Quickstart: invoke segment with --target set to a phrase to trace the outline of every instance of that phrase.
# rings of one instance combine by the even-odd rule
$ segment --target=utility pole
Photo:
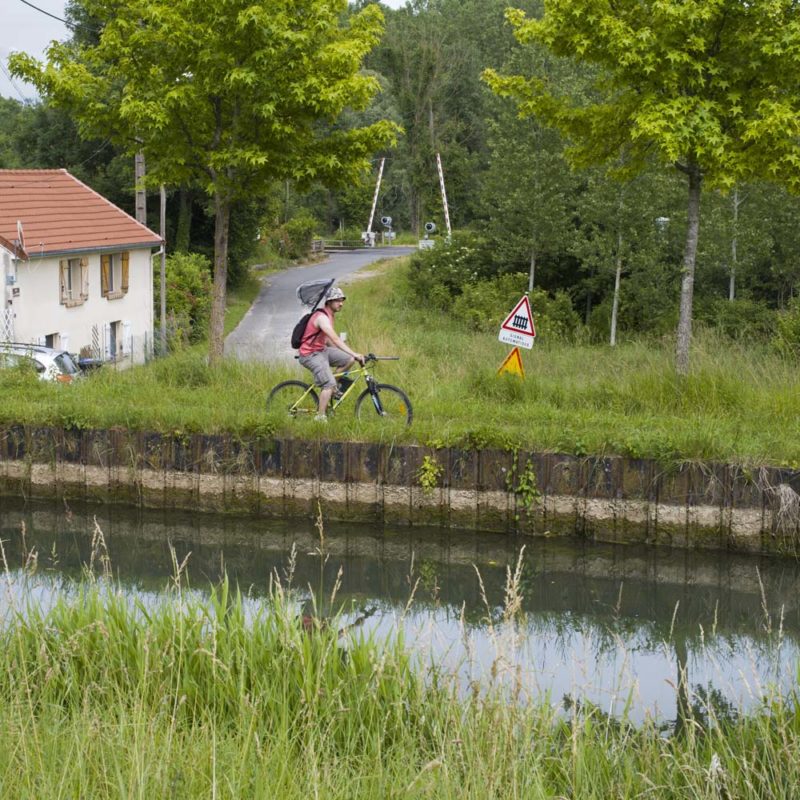
[[[162,241],[160,257],[160,329],[161,351],[162,356],[166,354],[166,269],[165,262],[166,232],[166,193],[165,186],[162,184],[160,188],[160,234]]]
[[[145,176],[145,161],[144,154],[140,151],[135,154],[135,219],[143,225],[147,224],[146,198],[146,194],[143,183]]]

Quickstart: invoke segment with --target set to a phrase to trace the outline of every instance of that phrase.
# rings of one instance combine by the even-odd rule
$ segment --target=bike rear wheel
[[[266,407],[268,412],[284,412],[292,418],[316,415],[318,407],[318,397],[315,391],[307,384],[300,381],[291,380],[280,383],[273,388],[267,398]]]
[[[403,391],[395,386],[387,384],[375,384],[372,389],[367,389],[361,393],[356,402],[355,414],[358,419],[365,419],[374,412],[388,420],[404,420],[407,426],[411,424],[413,415],[412,407],[409,399]]]

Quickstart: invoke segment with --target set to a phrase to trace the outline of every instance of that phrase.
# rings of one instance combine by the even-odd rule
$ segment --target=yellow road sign
[[[505,372],[518,375],[524,379],[525,375],[519,347],[514,347],[505,359],[496,373],[499,375]]]

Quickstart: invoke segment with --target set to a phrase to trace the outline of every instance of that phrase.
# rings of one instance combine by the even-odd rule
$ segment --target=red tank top
[[[324,350],[326,346],[326,334],[314,324],[320,314],[325,314],[333,325],[333,313],[326,308],[318,310],[312,314],[306,326],[303,336],[300,348],[298,349],[299,355],[306,356],[316,352],[320,352]]]

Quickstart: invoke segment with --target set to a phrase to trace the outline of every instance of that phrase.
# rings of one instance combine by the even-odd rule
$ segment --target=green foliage
[[[461,294],[455,300],[452,306],[452,313],[457,319],[465,321],[477,331],[496,333],[501,323],[527,289],[527,276],[523,274],[507,274],[465,286]],[[556,340],[567,341],[574,340],[580,326],[580,320],[567,293],[559,290],[552,298],[544,290],[535,289],[529,296],[534,318],[534,326],[539,340]]]
[[[434,456],[425,455],[416,475],[417,480],[425,495],[432,495],[437,486],[444,469]]]
[[[529,518],[534,510],[541,502],[542,495],[538,487],[538,483],[531,459],[526,460],[525,467],[520,470],[518,464],[518,452],[514,450],[514,459],[506,479],[507,490],[514,494],[520,507]],[[518,513],[515,518],[519,521],[520,517]]]
[[[417,301],[442,310],[449,309],[454,299],[462,293],[466,287],[494,274],[496,268],[486,242],[471,232],[454,234],[451,245],[439,238],[433,248],[419,251],[412,257],[412,266],[409,272],[409,284],[412,297]]]
[[[311,244],[319,224],[313,216],[306,211],[301,211],[278,228],[269,233],[270,244],[282,257],[294,260],[305,257],[311,252]]]
[[[744,339],[756,341],[766,341],[774,333],[776,325],[776,313],[763,305],[747,298],[742,298],[731,300],[718,298],[711,303],[707,313],[699,313],[698,318],[714,326],[720,331],[732,339]]]
[[[176,253],[166,257],[166,303],[171,341],[171,346],[178,346],[201,341],[207,336],[211,307],[211,265],[205,256],[189,253]],[[160,270],[154,269],[154,293],[156,314],[160,313]]]
[[[794,298],[790,303],[787,309],[778,313],[776,323],[776,332],[772,341],[775,349],[781,354],[795,358],[800,357],[800,298]]]

